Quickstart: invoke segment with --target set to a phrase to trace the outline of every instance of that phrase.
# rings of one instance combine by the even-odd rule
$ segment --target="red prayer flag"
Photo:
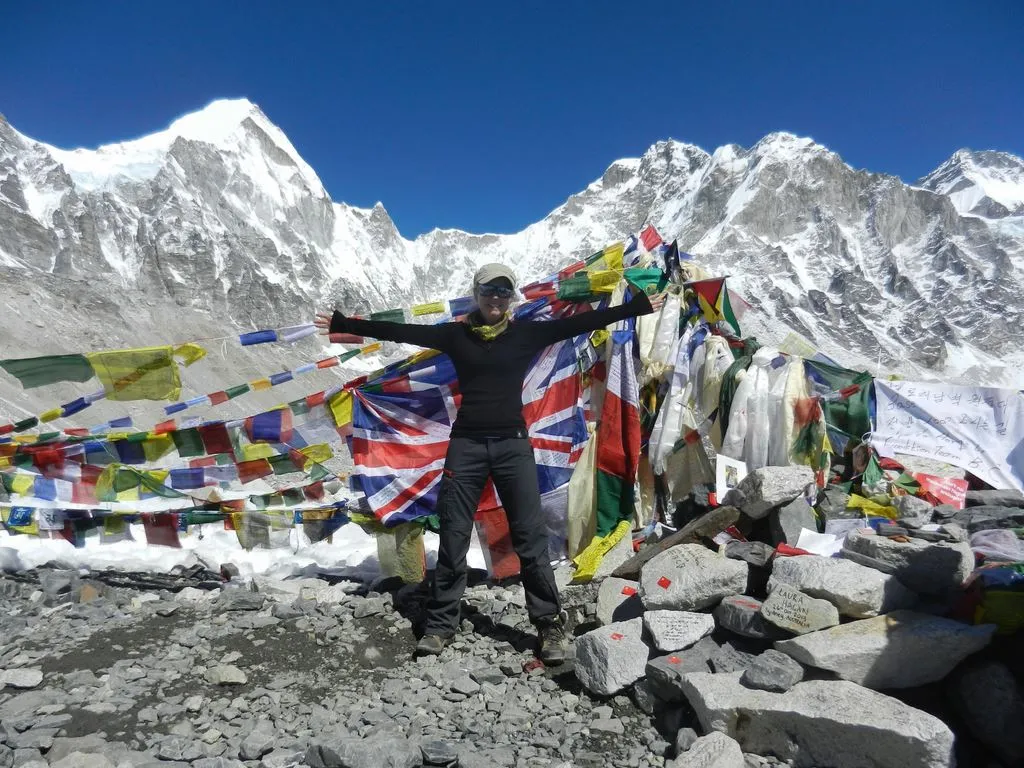
[[[250,461],[236,463],[240,482],[244,484],[260,478],[268,476],[273,473],[272,467],[268,460],[264,459],[259,459]]]
[[[226,391],[218,391],[207,394],[207,396],[211,405],[218,405],[228,401],[230,399]]]
[[[215,423],[201,425],[197,428],[207,454],[228,453],[233,455],[234,449],[229,436],[226,426],[222,421]]]
[[[328,335],[329,342],[336,344],[362,344],[364,341],[364,337],[358,336],[353,334],[341,333],[335,334],[333,333]]]
[[[653,225],[649,225],[640,232],[640,238],[646,250],[650,251],[652,250],[663,242],[663,240]]]

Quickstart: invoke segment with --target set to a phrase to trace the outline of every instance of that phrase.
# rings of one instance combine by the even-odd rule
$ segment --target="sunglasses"
[[[480,296],[489,298],[494,297],[502,299],[510,299],[513,295],[514,289],[502,286],[487,284],[482,284],[477,287]]]

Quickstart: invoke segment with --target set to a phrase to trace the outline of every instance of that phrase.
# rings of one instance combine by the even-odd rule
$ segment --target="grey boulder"
[[[799,683],[785,693],[775,693],[747,688],[740,683],[741,673],[723,674],[696,673],[684,676],[681,687],[705,731],[720,731],[736,739],[744,752],[777,757],[789,761],[796,768],[950,768],[955,764],[953,750],[954,736],[948,727],[937,718],[908,706],[895,699],[846,681],[808,681]]]
[[[772,574],[768,584],[769,593],[778,583],[784,583],[812,596],[829,600],[838,608],[840,614],[854,618],[867,618],[899,608],[910,607],[916,603],[917,597],[894,577],[844,559],[828,558],[811,555],[790,557],[777,557],[773,562]]]
[[[697,738],[689,748],[674,760],[667,764],[670,768],[745,768],[745,760],[739,744],[733,739],[723,733],[715,731],[705,736]]]
[[[683,544],[662,552],[643,566],[640,582],[640,597],[646,609],[694,610],[714,606],[725,596],[743,593],[746,587],[749,566],[745,562],[725,558],[699,544]]]
[[[874,689],[906,688],[919,686],[944,678],[965,658],[988,645],[996,629],[995,625],[972,626],[948,619],[901,609],[884,616],[858,621],[776,643],[774,647],[806,665],[833,672],[841,678]]]
[[[642,619],[636,618],[629,621],[613,623],[587,633],[577,638],[575,668],[577,677],[583,686],[593,693],[604,696],[612,695],[626,688],[644,676],[649,654],[649,650],[642,640],[643,624]]]
[[[974,555],[969,544],[965,542],[950,543],[946,542],[931,543],[913,538],[905,542],[893,540],[887,537],[854,530],[847,535],[841,554],[845,557],[850,553],[860,554],[879,561],[887,565],[886,572],[893,574],[903,585],[921,594],[946,595],[962,586],[974,569]]]
[[[724,504],[735,506],[748,516],[754,519],[764,518],[773,508],[787,504],[803,494],[804,489],[814,481],[814,474],[810,467],[802,465],[794,466],[773,466],[758,468],[747,474],[739,484],[728,492],[723,500]]]

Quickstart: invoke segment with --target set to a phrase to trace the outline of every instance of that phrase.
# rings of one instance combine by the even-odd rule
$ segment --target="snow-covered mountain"
[[[730,285],[753,305],[744,322],[762,341],[779,342],[792,328],[842,363],[902,372],[913,377],[1021,385],[1024,362],[1024,161],[1008,153],[960,151],[913,187],[892,176],[853,169],[820,144],[785,133],[771,134],[749,149],[730,144],[712,152],[673,140],[656,143],[640,158],[614,161],[596,181],[524,231],[504,236],[438,229],[410,241],[401,236],[381,203],[368,210],[334,202],[281,130],[248,100],[218,101],[150,136],[93,150],[63,150],[26,138],[0,117],[0,271],[5,317],[0,333],[0,356],[11,357],[228,336],[240,331],[309,321],[316,307],[334,304],[354,313],[464,295],[474,268],[493,259],[513,264],[524,280],[539,277],[650,223],[718,274],[730,274]],[[187,397],[313,360],[324,351],[317,341],[243,349],[226,339],[208,343],[210,357],[189,371]],[[73,386],[26,392],[0,376],[0,415],[16,416],[81,394]],[[238,408],[247,411],[326,386],[337,373],[329,373],[249,397]]]

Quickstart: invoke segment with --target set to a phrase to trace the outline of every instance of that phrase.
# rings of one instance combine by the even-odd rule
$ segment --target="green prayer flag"
[[[275,475],[281,475],[301,471],[301,469],[297,468],[294,462],[288,454],[281,454],[273,456],[268,459]]]
[[[223,513],[218,512],[196,511],[190,511],[183,513],[185,517],[187,525],[192,526],[190,525],[206,524],[220,522],[226,517]]]
[[[15,422],[13,426],[13,432],[19,432],[36,427],[39,423],[38,418],[33,416],[18,422]]]
[[[232,399],[250,391],[250,385],[247,383],[228,388],[224,391],[228,399]]]
[[[592,294],[589,278],[586,274],[581,275],[575,275],[560,281],[557,295],[558,299],[567,300],[580,300],[588,298]]]
[[[661,269],[655,268],[648,268],[634,267],[625,270],[624,275],[625,279],[643,290],[646,294],[650,295],[660,293],[664,291],[668,284],[668,277]]]
[[[338,356],[339,363],[344,362],[360,354],[363,351],[359,348],[355,348],[344,353]]]
[[[176,430],[170,433],[180,457],[185,458],[205,455],[205,448],[198,429],[194,428]]]
[[[0,360],[0,366],[19,380],[25,389],[29,389],[61,382],[86,382],[94,377],[94,370],[85,356],[76,354],[15,359]]]
[[[310,412],[310,407],[304,397],[287,403],[294,416],[301,416]]]
[[[812,359],[805,359],[804,364],[810,378],[816,381],[823,382],[835,392],[856,386],[856,390],[836,399],[827,399],[822,404],[826,422],[832,428],[842,433],[849,439],[859,443],[864,435],[871,431],[870,414],[870,406],[873,378],[869,373],[850,370],[831,365]]]
[[[392,309],[379,312],[371,313],[369,320],[380,321],[400,323],[405,322],[404,309]]]

